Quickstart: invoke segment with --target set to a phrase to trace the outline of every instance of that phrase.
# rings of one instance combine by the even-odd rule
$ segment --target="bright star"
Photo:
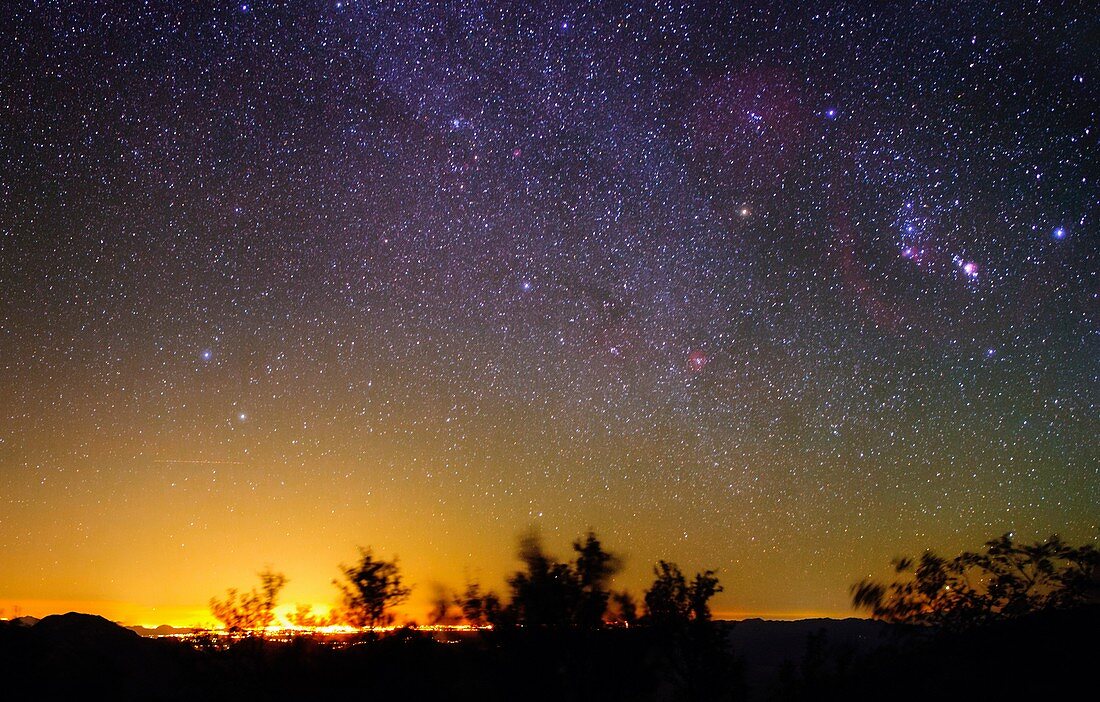
[[[919,263],[922,257],[922,250],[912,246],[903,246],[900,253],[902,258]]]

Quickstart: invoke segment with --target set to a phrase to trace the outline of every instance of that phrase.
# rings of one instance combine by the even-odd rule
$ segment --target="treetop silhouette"
[[[360,559],[352,566],[340,566],[344,578],[333,581],[341,592],[343,616],[349,625],[359,628],[372,628],[392,623],[391,608],[406,601],[412,588],[404,586],[398,566],[396,557],[391,560],[375,558],[371,548],[359,547]]]
[[[894,559],[895,573],[910,575],[887,584],[865,578],[851,587],[853,606],[871,612],[874,618],[890,622],[939,627],[950,630],[959,630],[1046,610],[1067,608],[1083,604],[1096,596],[1100,561],[1100,552],[1091,544],[1079,547],[1068,546],[1056,535],[1029,545],[1016,545],[1011,532],[985,543],[984,551],[963,553],[953,558],[945,558],[927,550],[919,559],[905,558]]]
[[[662,560],[654,567],[655,580],[644,596],[646,611],[645,622],[657,626],[681,625],[688,622],[707,622],[711,620],[709,602],[712,597],[723,590],[714,571],[709,570],[699,573],[689,582],[676,564]]]
[[[531,628],[556,629],[570,628],[591,629],[602,625],[610,596],[608,581],[619,569],[618,559],[604,549],[594,532],[589,531],[583,539],[576,540],[572,547],[577,556],[574,562],[560,562],[545,552],[540,535],[534,530],[520,537],[518,556],[525,568],[508,577],[507,581],[511,594],[511,600],[504,611],[502,620]]]
[[[253,589],[246,593],[241,593],[235,588],[228,589],[225,600],[211,598],[210,603],[212,614],[231,632],[258,633],[275,622],[274,612],[279,594],[288,581],[284,574],[273,571],[270,566],[259,573],[260,589]]]

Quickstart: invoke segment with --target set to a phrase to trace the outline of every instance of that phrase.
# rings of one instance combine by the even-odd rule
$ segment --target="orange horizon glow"
[[[687,583],[709,571],[718,579],[708,605],[716,620],[862,619],[859,584],[901,581],[894,559],[973,552],[1008,532],[1019,546],[1057,535],[1068,545],[1100,545],[1098,205],[1089,157],[1095,108],[1077,7],[1020,10],[1037,29],[1025,32],[980,3],[913,33],[923,10],[742,10],[716,3],[593,4],[415,3],[397,13],[383,3],[241,3],[160,12],[118,1],[95,13],[80,3],[20,3],[4,16],[0,208],[0,618],[81,612],[140,627],[218,628],[209,602],[258,590],[266,568],[287,578],[274,615],[287,627],[299,606],[320,617],[345,601],[339,585],[366,549],[400,573],[397,624],[422,622],[472,584],[508,603],[527,533],[538,533],[548,560],[571,567],[576,582],[631,594],[640,615],[661,563],[674,564]],[[592,532],[607,560],[582,545]]]
[[[157,607],[129,602],[77,600],[26,600],[0,599],[0,620],[9,620],[21,616],[29,616],[39,619],[49,616],[74,612],[100,616],[125,626],[137,626],[151,628],[162,627],[219,629],[223,626],[212,616],[208,607]],[[753,619],[778,620],[863,618],[863,614],[853,611],[751,611],[714,611],[714,619],[729,621]],[[289,615],[293,613],[298,603],[279,605],[276,609],[277,624],[270,628],[274,630],[287,630],[352,631],[351,627],[300,627],[290,623]],[[413,625],[423,628],[427,627],[428,609],[400,607],[394,609],[396,626]],[[325,616],[333,607],[329,603],[314,603],[311,608],[314,614]]]
[[[209,516],[209,529],[173,547],[170,540],[180,519],[193,513],[189,504],[184,514],[146,509],[147,501],[115,530],[101,530],[94,537],[107,544],[129,544],[91,555],[56,532],[30,550],[17,542],[0,556],[0,618],[21,614],[39,618],[74,611],[97,615],[133,626],[218,627],[208,605],[212,597],[223,598],[228,587],[247,592],[258,585],[257,573],[268,565],[289,577],[275,613],[284,625],[299,604],[310,606],[314,614],[323,616],[339,602],[332,580],[340,575],[339,564],[354,560],[356,544],[373,545],[379,557],[397,558],[405,583],[413,588],[410,601],[394,609],[397,624],[426,622],[439,592],[459,593],[470,580],[507,597],[506,576],[521,566],[515,557],[515,520],[467,520],[453,531],[442,517],[440,531],[432,536],[416,518],[386,505],[372,517],[360,513],[327,523],[295,515],[293,538],[272,529],[262,531]],[[623,567],[610,584],[612,590],[629,590],[639,603],[653,579],[653,565],[660,557],[672,559],[689,575],[705,568],[716,568],[723,589],[710,604],[716,619],[735,620],[757,618],[776,620],[861,617],[850,605],[848,586],[864,577],[890,578],[892,555],[919,552],[927,545],[914,537],[903,543],[863,541],[866,550],[835,545],[825,568],[813,562],[800,563],[781,548],[757,545],[745,538],[727,543],[725,553],[712,552],[705,544],[649,537],[648,533],[596,531],[608,550],[621,556]],[[562,528],[543,527],[547,551],[558,558],[568,558],[571,541],[584,532],[588,524],[619,521],[614,513],[600,520],[589,514]],[[963,535],[940,549],[949,553],[980,543],[980,537]],[[59,531],[69,514],[61,506],[54,514]],[[141,537],[129,538],[133,522],[146,527]],[[289,524],[274,513],[267,522]],[[495,529],[472,527],[479,523],[494,522]],[[375,534],[374,539],[356,538],[360,533]]]

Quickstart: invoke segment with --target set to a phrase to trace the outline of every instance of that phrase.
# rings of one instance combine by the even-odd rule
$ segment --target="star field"
[[[714,603],[718,612],[847,612],[847,585],[902,551],[965,549],[1004,531],[1088,541],[1100,533],[1098,253],[1096,13],[1087,2],[923,3],[876,9],[856,3],[624,3],[344,2],[4,4],[0,22],[0,601],[98,601],[130,618],[179,617],[270,562],[288,573],[290,600],[325,602],[336,565],[360,543],[399,555],[424,599],[434,578],[455,587],[473,573],[493,585],[510,566],[515,534],[537,523],[556,549],[590,525],[628,562],[620,584],[638,588],[657,557],[718,569],[727,589]]]

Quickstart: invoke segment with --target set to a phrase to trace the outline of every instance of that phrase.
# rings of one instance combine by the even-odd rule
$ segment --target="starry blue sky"
[[[174,617],[270,562],[288,572],[290,597],[323,603],[336,565],[360,543],[400,555],[414,582],[459,586],[471,573],[493,585],[510,565],[516,533],[536,523],[556,549],[590,525],[628,562],[620,584],[639,588],[658,556],[718,570],[727,586],[715,607],[724,612],[845,613],[848,585],[903,551],[964,549],[1005,531],[1095,541],[1100,527],[1098,352],[1097,17],[1089,2],[906,3],[623,3],[345,2],[296,3],[10,2],[0,8],[0,557],[0,601],[83,601],[128,618]]]

